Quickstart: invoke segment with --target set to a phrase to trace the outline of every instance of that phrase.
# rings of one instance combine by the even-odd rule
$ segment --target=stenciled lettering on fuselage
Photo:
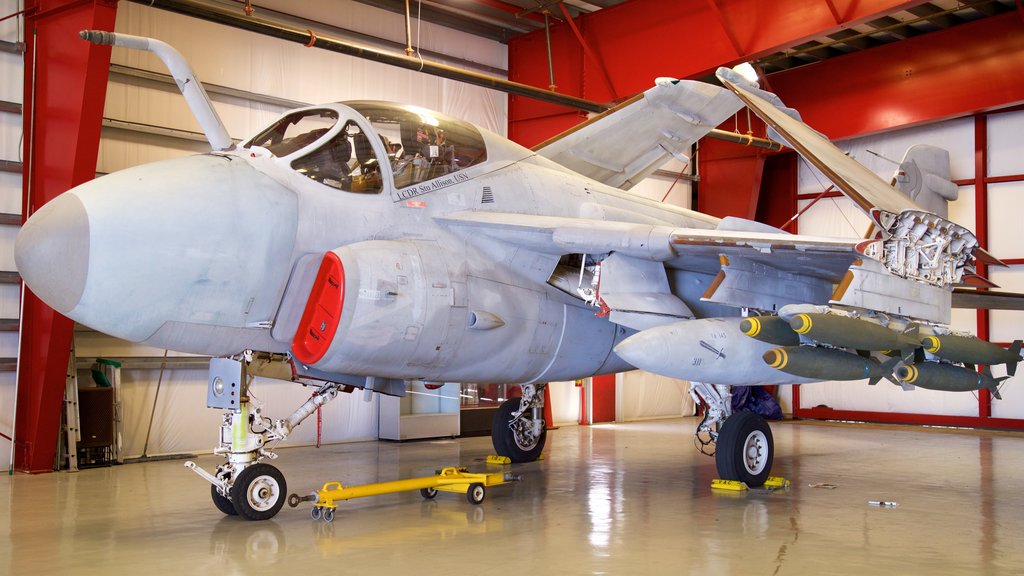
[[[400,190],[397,190],[394,194],[394,201],[398,202],[412,198],[470,180],[470,176],[464,173],[455,173],[453,174]]]

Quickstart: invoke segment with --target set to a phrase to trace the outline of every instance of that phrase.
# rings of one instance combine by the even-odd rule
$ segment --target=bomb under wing
[[[623,359],[638,368],[685,380],[738,386],[804,383],[814,381],[772,369],[760,359],[773,345],[747,336],[740,329],[741,317],[686,320],[647,329],[625,339],[615,347],[615,352]]]
[[[789,323],[783,318],[776,316],[755,316],[743,319],[740,325],[740,329],[745,335],[761,341],[780,346],[796,346],[800,343],[799,335],[794,332]]]
[[[995,398],[1002,399],[997,386],[1010,376],[994,378],[989,371],[981,372],[962,367],[934,362],[925,362],[916,364],[904,365],[897,368],[896,375],[900,382],[928,389],[944,391],[972,391],[984,388],[990,390]]]
[[[807,346],[794,346],[771,349],[763,355],[763,360],[768,366],[792,375],[819,380],[857,380],[869,378],[869,384],[875,384],[882,378],[892,379],[893,368],[901,360],[897,356],[883,363],[871,358],[867,358],[841,350]]]
[[[1006,364],[1008,375],[1013,376],[1020,361],[1021,340],[1017,340],[1007,349],[987,341],[978,338],[953,335],[935,335],[923,338],[921,342],[922,346],[926,352],[950,361],[969,364],[995,365]]]
[[[907,334],[897,332],[879,324],[865,320],[834,314],[810,313],[800,313],[791,317],[789,321],[791,328],[799,335],[840,347],[861,350],[879,351],[888,350],[909,350],[920,347],[920,342]]]

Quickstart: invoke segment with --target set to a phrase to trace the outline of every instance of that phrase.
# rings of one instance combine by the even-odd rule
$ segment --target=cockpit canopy
[[[290,157],[291,168],[313,180],[334,188],[351,192],[375,193],[382,191],[384,179],[392,178],[396,190],[450,174],[485,161],[487,153],[483,137],[473,125],[419,107],[376,101],[353,101],[338,106],[304,109],[288,113],[245,144],[246,148],[259,147],[279,158]]]

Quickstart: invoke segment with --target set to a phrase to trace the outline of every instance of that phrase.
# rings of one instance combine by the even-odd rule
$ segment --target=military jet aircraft
[[[716,460],[721,477],[762,485],[770,472],[775,448],[765,420],[750,413],[731,414],[729,387],[867,378],[952,390],[996,389],[997,380],[972,365],[1006,363],[1012,373],[1020,354],[948,329],[951,287],[972,274],[978,243],[969,230],[922,209],[803,124],[773,96],[724,69],[718,73],[726,88],[699,82],[663,79],[639,96],[531,150],[462,121],[416,107],[377,101],[333,103],[293,110],[235,146],[186,63],[164,43],[143,38],[89,31],[92,41],[152,50],[166,60],[215,149],[207,154],[138,166],[77,186],[34,213],[17,236],[16,263],[27,284],[44,302],[80,323],[132,342],[212,356],[208,405],[225,411],[218,452],[227,459],[214,473],[192,468],[211,483],[212,501],[222,512],[257,521],[275,516],[285,501],[286,483],[267,444],[281,439],[326,401],[355,388],[403,396],[406,382],[522,383],[523,395],[500,406],[491,435],[496,451],[519,463],[537,459],[546,441],[542,391],[546,383],[638,368],[691,381],[691,392],[710,408],[697,432],[717,441]],[[793,235],[756,222],[707,215],[639,198],[627,190],[671,157],[685,158],[695,141],[747,104],[869,213],[878,233],[867,241]],[[292,380],[315,389],[315,394],[287,418],[272,420],[248,404],[247,381],[268,361],[287,362]]]

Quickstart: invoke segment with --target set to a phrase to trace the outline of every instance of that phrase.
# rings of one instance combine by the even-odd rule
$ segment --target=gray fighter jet
[[[192,468],[210,482],[213,501],[221,511],[254,520],[272,517],[285,501],[286,483],[280,471],[262,460],[275,457],[268,447],[338,393],[361,389],[402,396],[406,382],[522,383],[523,395],[500,406],[491,436],[496,450],[516,462],[534,461],[544,448],[543,390],[546,383],[638,368],[691,381],[691,393],[709,407],[697,435],[716,441],[719,475],[760,486],[769,475],[773,457],[772,433],[760,416],[730,412],[730,387],[864,378],[959,390],[996,386],[991,375],[970,380],[971,363],[1005,362],[1012,371],[1021,356],[948,329],[952,287],[973,273],[978,244],[972,232],[918,206],[792,116],[775,98],[724,69],[718,75],[727,88],[698,82],[662,80],[645,93],[531,150],[459,120],[413,106],[373,101],[334,103],[293,110],[238,145],[232,143],[191,71],[174,51],[158,41],[106,33],[83,33],[92,40],[157,51],[172,70],[214,147],[212,153],[129,168],[76,187],[34,213],[17,236],[16,263],[28,286],[50,306],[82,324],[126,340],[212,356],[208,404],[226,411],[218,450],[227,460],[213,474]],[[717,218],[635,197],[626,190],[672,157],[684,158],[694,142],[746,104],[869,213],[878,233],[868,241],[797,236],[749,220]],[[248,404],[247,380],[268,362],[286,363],[292,380],[317,392],[287,418],[272,420]],[[915,364],[942,364],[940,370],[909,370]]]

